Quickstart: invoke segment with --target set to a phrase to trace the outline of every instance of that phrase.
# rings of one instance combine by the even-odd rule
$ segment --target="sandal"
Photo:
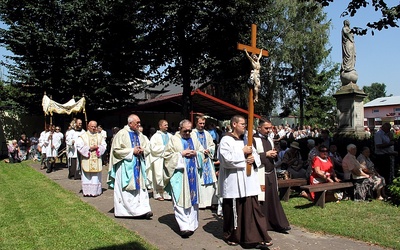
[[[256,249],[267,249],[274,244],[270,241],[271,242],[263,242],[259,243],[256,247]]]
[[[163,197],[159,197],[155,199],[159,201],[164,201],[164,198]]]
[[[239,244],[235,242],[227,241],[225,242],[230,246],[238,246]]]

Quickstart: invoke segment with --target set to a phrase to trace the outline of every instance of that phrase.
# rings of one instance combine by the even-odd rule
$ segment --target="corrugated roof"
[[[364,107],[372,107],[383,106],[400,105],[400,96],[392,96],[388,97],[383,97],[377,98],[365,104],[364,103]]]
[[[207,94],[198,89],[191,92],[192,100],[192,112],[197,113],[202,113],[216,118],[220,120],[229,119],[234,115],[241,114],[248,115],[248,111]],[[171,94],[161,96],[161,95],[156,98],[145,101],[139,102],[135,109],[142,111],[174,112],[182,112],[182,92],[179,93]],[[254,113],[254,117],[259,118],[261,117]]]

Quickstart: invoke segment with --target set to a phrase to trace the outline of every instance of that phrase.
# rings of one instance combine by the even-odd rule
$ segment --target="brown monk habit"
[[[219,151],[219,158],[221,163],[220,168],[220,185],[226,188],[229,186],[233,189],[225,190],[223,187],[220,192],[227,193],[226,197],[232,197],[236,196],[236,198],[223,198],[223,214],[224,218],[223,229],[224,235],[223,237],[225,241],[230,242],[239,243],[243,245],[250,245],[257,244],[261,242],[269,242],[272,240],[267,231],[267,227],[266,218],[262,212],[258,200],[257,191],[250,192],[251,185],[250,181],[258,183],[258,178],[257,173],[254,168],[251,168],[251,175],[247,176],[244,162],[245,158],[242,150],[244,143],[242,139],[232,136],[232,134],[228,134],[221,139]],[[227,178],[231,180],[242,180],[244,181],[238,181],[236,189],[241,187],[247,190],[248,194],[240,195],[231,195],[238,192],[231,184],[224,182]],[[236,156],[243,155],[243,162],[239,164],[236,160],[227,160],[225,153]],[[237,216],[236,225],[235,222],[235,211]],[[244,176],[248,180],[243,180]]]
[[[265,167],[265,200],[260,202],[262,211],[266,218],[268,230],[271,231],[286,232],[290,227],[289,223],[286,216],[281,204],[278,193],[278,189],[276,173],[274,163],[272,158],[267,158],[265,153],[260,153],[260,158],[261,162]],[[263,148],[263,152],[266,152],[273,149],[271,142],[265,137],[261,136],[258,133],[254,135],[254,138],[261,138]]]

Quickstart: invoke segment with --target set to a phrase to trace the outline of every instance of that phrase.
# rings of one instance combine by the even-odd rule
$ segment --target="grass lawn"
[[[131,231],[118,224],[86,203],[82,201],[74,194],[64,189],[33,169],[25,163],[8,164],[1,160],[0,168],[0,249],[4,250],[11,249],[107,249],[157,249]]]
[[[299,197],[293,197],[287,202],[282,202],[286,214],[291,224],[305,228],[312,232],[326,233],[330,234],[339,235],[390,248],[396,249],[400,249],[400,208],[385,202],[373,200],[372,202],[365,202],[343,201],[338,203],[334,202],[328,202],[324,209],[317,206],[313,206],[310,202],[303,198]]]
[[[0,161],[0,249],[99,249],[103,250],[120,249],[157,249],[129,230],[123,227],[81,200],[73,193],[66,190],[29,166],[25,163],[15,164],[7,164]],[[305,228],[310,231],[345,236],[389,248],[400,249],[400,208],[381,201],[363,202],[343,201],[339,203],[328,202],[324,209],[313,205],[304,198],[293,197],[287,202],[281,202],[291,224]]]

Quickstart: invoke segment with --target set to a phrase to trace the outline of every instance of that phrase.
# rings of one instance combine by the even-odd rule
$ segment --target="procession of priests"
[[[193,122],[187,119],[181,120],[176,131],[170,134],[168,121],[164,119],[158,120],[158,130],[148,137],[144,135],[139,116],[134,113],[127,117],[126,125],[120,129],[113,129],[113,134],[107,151],[107,137],[99,132],[97,122],[93,120],[86,124],[86,132],[81,119],[74,119],[66,133],[65,140],[67,156],[68,178],[72,180],[80,180],[82,194],[86,197],[96,197],[102,195],[102,171],[107,168],[107,184],[113,191],[113,212],[115,217],[151,220],[153,216],[149,198],[172,205],[171,210],[179,227],[179,235],[183,238],[190,238],[199,227],[199,210],[210,208],[217,211],[217,215],[224,219],[223,238],[228,245],[253,245],[258,248],[264,248],[273,245],[267,231],[270,225],[257,197],[263,195],[257,173],[259,168],[264,167],[256,148],[245,144],[244,137],[246,122],[242,116],[234,116],[229,124],[233,131],[227,131],[218,141],[206,128],[206,117],[202,115],[196,116]],[[58,128],[50,128],[43,133],[48,135],[42,146],[50,149],[43,153],[56,158],[57,152],[50,151],[59,147]],[[246,175],[246,164],[251,164],[251,176]],[[247,230],[256,227],[256,231]],[[280,227],[288,227],[285,223]]]

